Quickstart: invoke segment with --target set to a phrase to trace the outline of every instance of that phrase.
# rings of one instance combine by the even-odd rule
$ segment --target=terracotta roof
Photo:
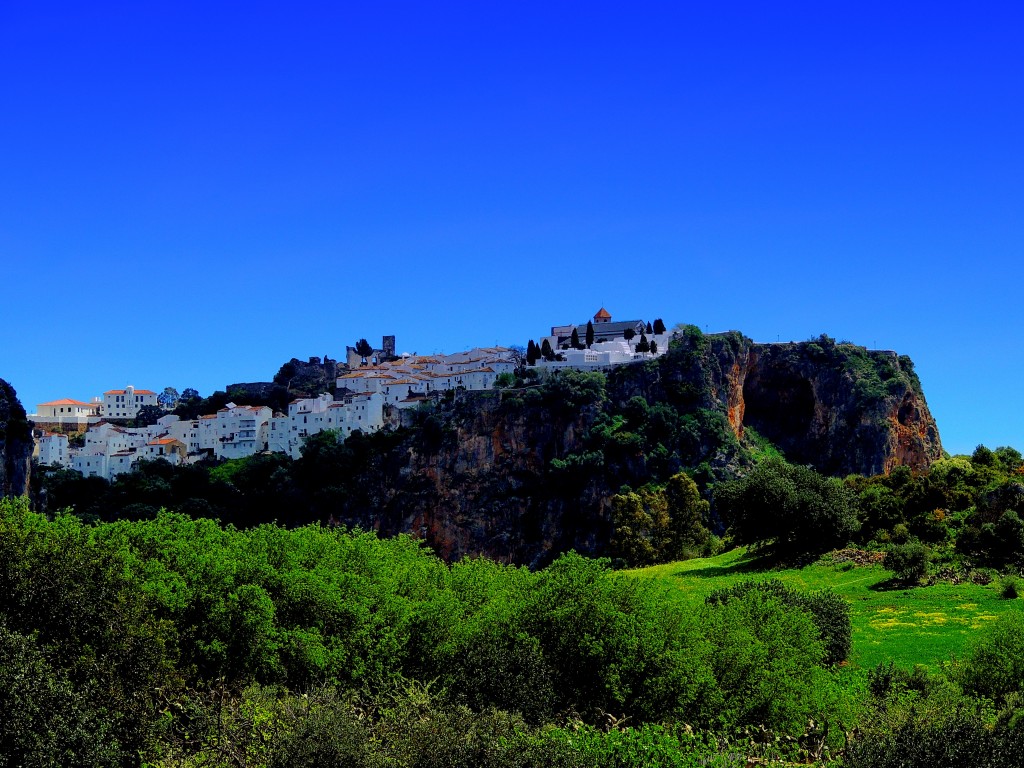
[[[161,438],[149,442],[148,445],[166,445],[181,442],[173,438]]]
[[[611,319],[611,314],[603,307],[594,315],[595,319]]]
[[[39,406],[64,406],[68,405],[92,407],[98,407],[98,404],[92,404],[68,398],[66,398],[39,404]]]

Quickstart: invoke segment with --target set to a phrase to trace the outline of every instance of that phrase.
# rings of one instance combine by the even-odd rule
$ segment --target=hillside
[[[395,432],[381,439],[357,461],[338,462],[331,472],[335,492],[319,511],[341,522],[390,534],[412,531],[449,559],[473,553],[536,566],[569,549],[591,554],[605,554],[612,531],[609,499],[622,488],[664,483],[675,473],[686,469],[702,487],[740,472],[769,439],[792,462],[814,465],[819,471],[834,475],[883,473],[899,465],[922,471],[942,455],[938,433],[910,359],[826,339],[787,345],[759,345],[737,333],[704,336],[692,326],[665,355],[650,363],[615,368],[607,374],[564,371],[541,382],[528,375],[506,391],[459,393],[424,410],[391,413]]]

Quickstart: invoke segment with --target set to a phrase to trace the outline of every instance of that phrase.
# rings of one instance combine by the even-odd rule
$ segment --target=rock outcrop
[[[29,493],[33,444],[30,425],[26,413],[19,400],[13,387],[6,380],[0,379],[0,496],[7,497],[25,495]]]
[[[578,382],[563,388],[542,387],[503,392],[461,392],[436,403],[433,411],[392,411],[395,434],[384,436],[351,477],[334,514],[337,521],[390,534],[408,532],[420,537],[448,560],[481,553],[498,560],[539,566],[569,548],[593,555],[604,553],[612,532],[608,500],[623,486],[665,481],[670,474],[685,467],[708,480],[730,476],[750,463],[752,430],[776,445],[791,462],[806,464],[831,475],[882,473],[902,464],[921,471],[942,455],[938,433],[909,360],[888,352],[875,352],[825,339],[796,344],[759,345],[737,333],[705,336],[694,328],[658,360],[611,370],[601,393],[580,392]],[[642,422],[658,418],[666,423],[655,429]],[[651,408],[648,417],[634,413],[640,407]]]

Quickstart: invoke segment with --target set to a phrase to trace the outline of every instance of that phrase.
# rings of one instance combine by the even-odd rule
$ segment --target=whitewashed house
[[[69,447],[69,440],[67,434],[45,432],[35,439],[34,457],[40,465],[47,466],[69,467],[71,463],[71,457]]]
[[[38,404],[36,410],[29,418],[39,425],[53,426],[60,428],[66,428],[71,427],[77,430],[83,430],[88,426],[89,420],[98,417],[101,405],[98,401],[90,403],[68,398]]]
[[[157,405],[157,393],[146,389],[136,389],[130,385],[123,389],[117,390],[111,390],[104,393],[101,415],[105,418],[124,419],[134,419],[140,408],[146,405]]]

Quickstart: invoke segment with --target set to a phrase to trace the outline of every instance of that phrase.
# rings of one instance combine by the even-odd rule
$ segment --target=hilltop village
[[[30,418],[35,424],[35,458],[38,464],[72,469],[86,475],[111,479],[132,469],[139,460],[162,459],[177,465],[207,459],[238,459],[264,451],[284,453],[298,459],[304,441],[311,435],[333,429],[342,439],[356,431],[371,433],[387,427],[392,410],[418,406],[451,391],[490,389],[526,364],[544,375],[560,368],[591,370],[651,360],[667,351],[670,336],[660,319],[651,324],[636,320],[614,322],[607,310],[602,307],[588,323],[552,326],[550,334],[523,350],[501,347],[480,347],[457,353],[428,355],[396,354],[395,336],[384,336],[380,349],[346,347],[345,363],[338,366],[334,392],[291,401],[285,412],[274,412],[269,406],[240,405],[230,402],[215,412],[185,420],[170,412],[175,404],[152,390],[129,386],[108,391],[88,402],[65,398],[39,404]],[[157,408],[165,413],[148,426],[132,426],[140,412]]]

